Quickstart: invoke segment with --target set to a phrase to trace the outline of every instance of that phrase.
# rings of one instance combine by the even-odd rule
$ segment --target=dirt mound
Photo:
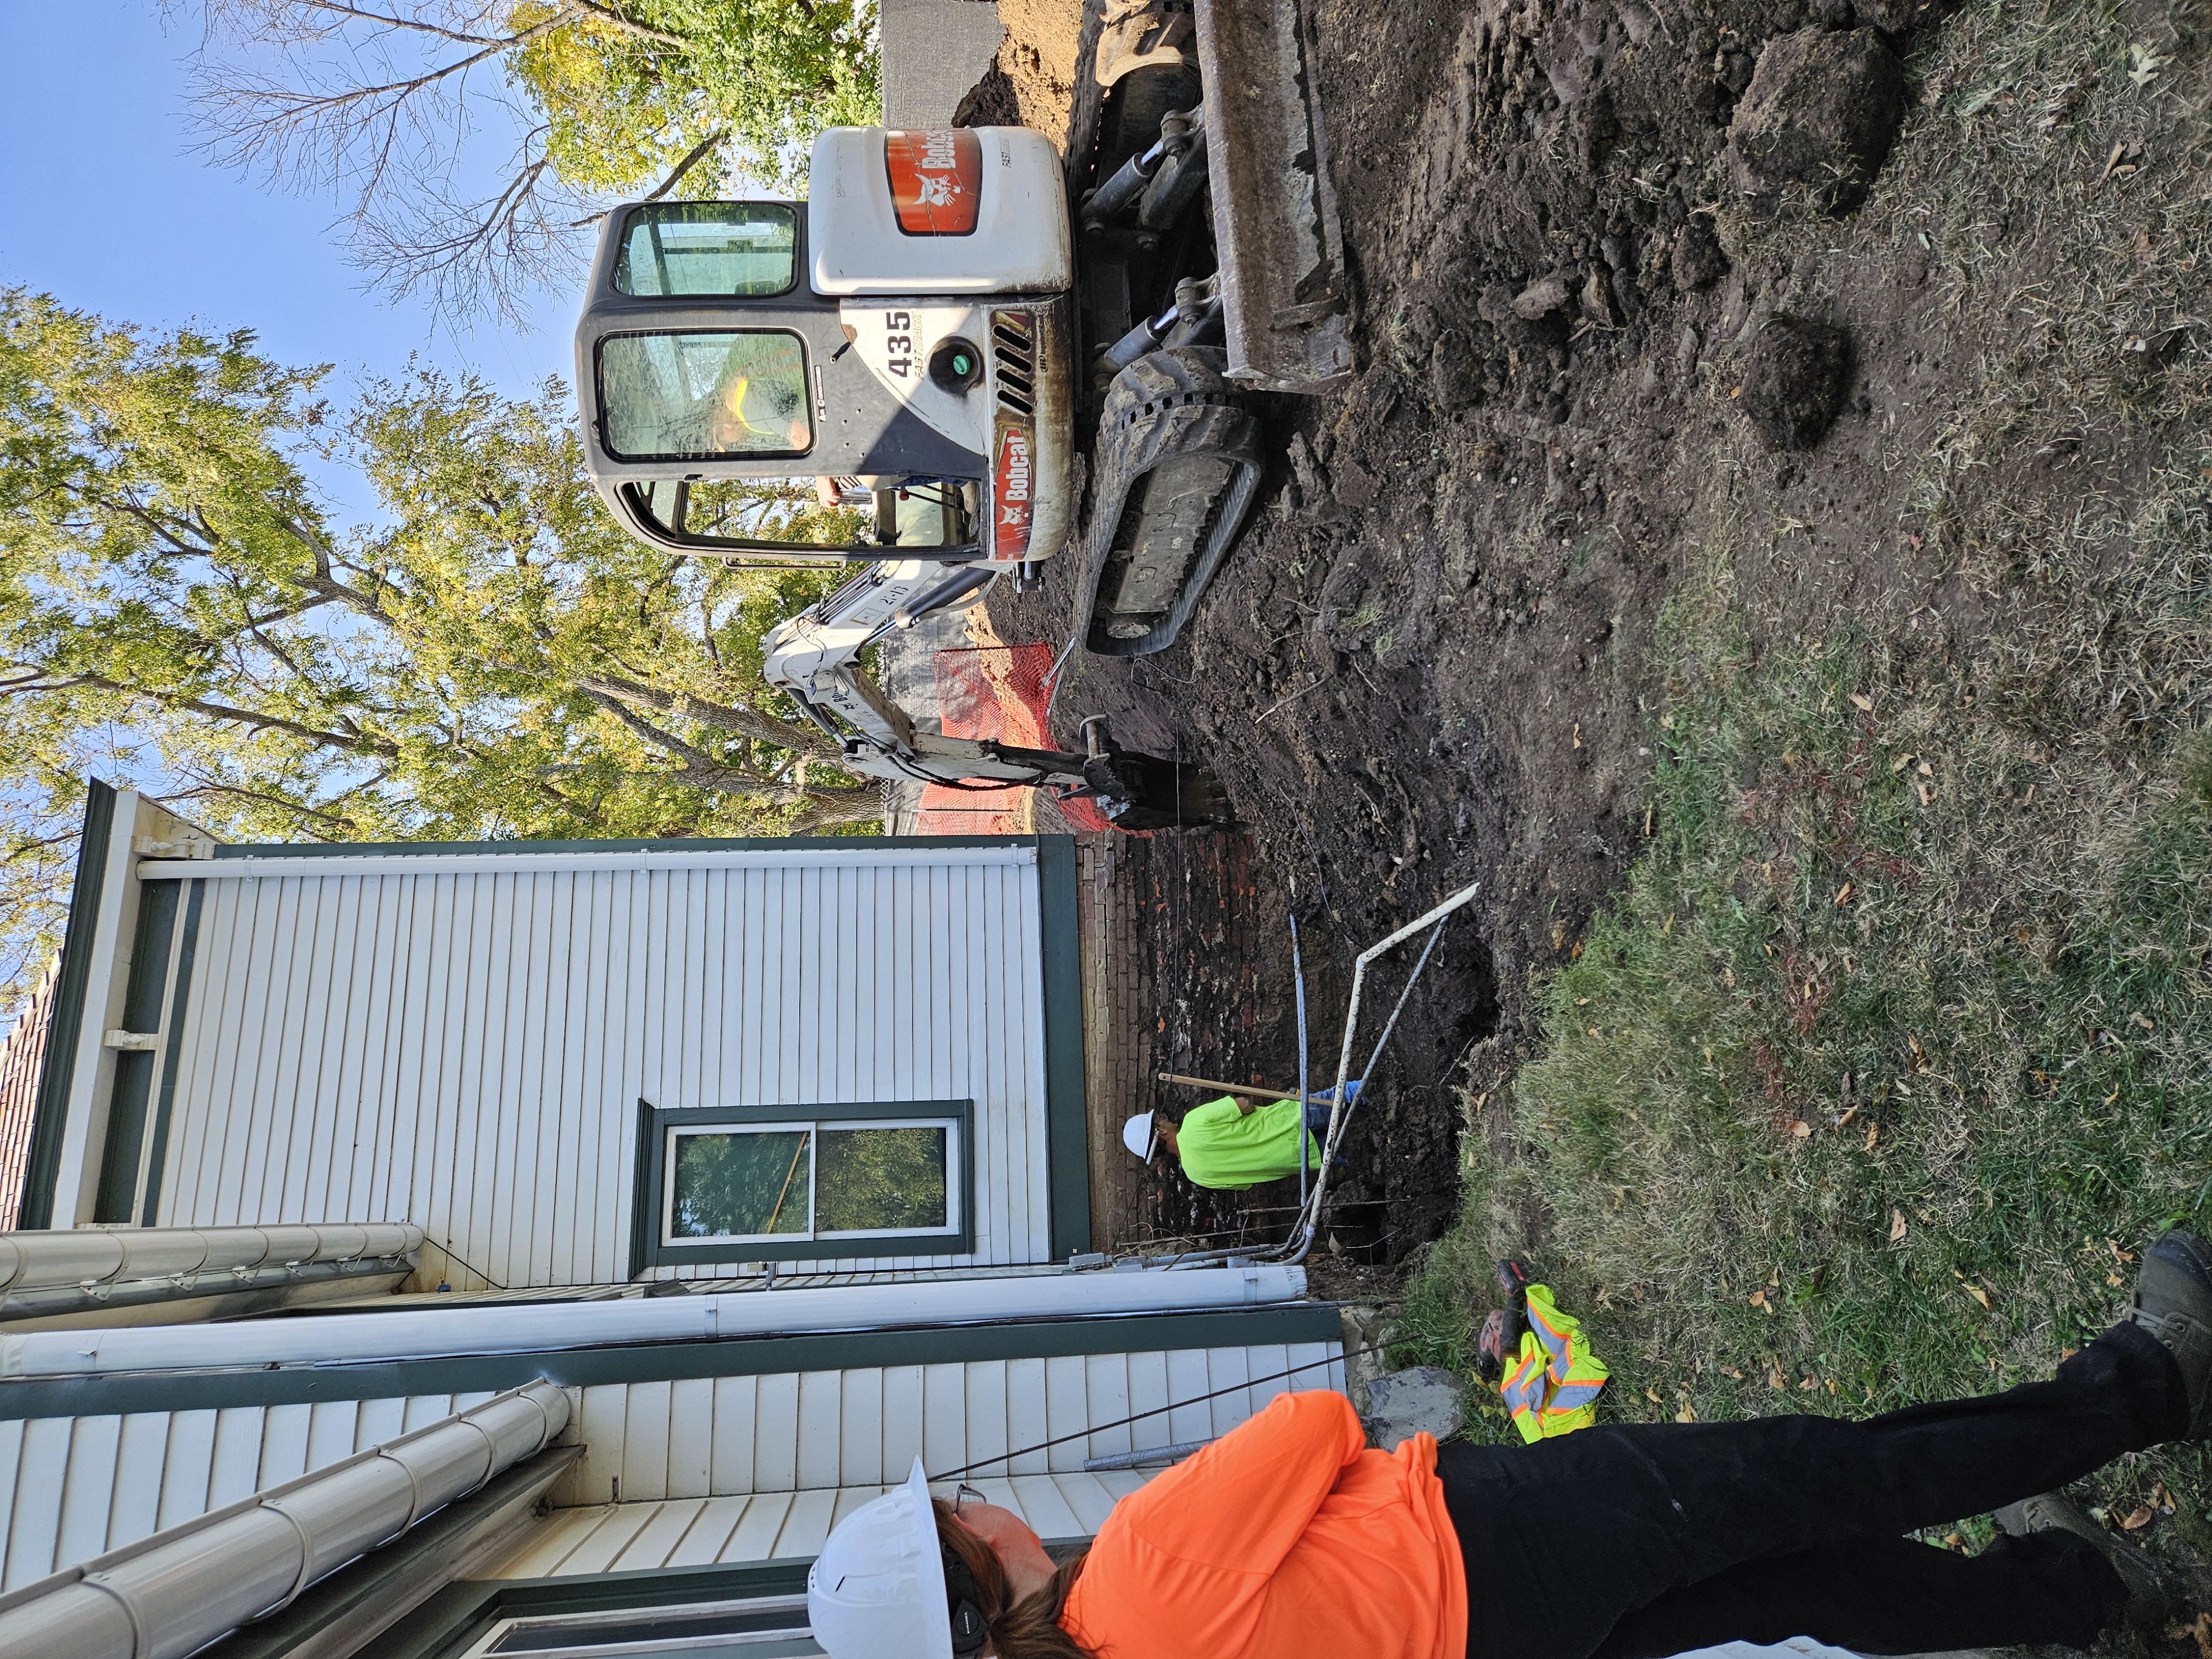
[[[991,69],[958,105],[953,118],[957,125],[1021,125],[1045,134],[1057,145],[1064,143],[1071,107],[1082,0],[999,0],[999,13],[1006,34]]]

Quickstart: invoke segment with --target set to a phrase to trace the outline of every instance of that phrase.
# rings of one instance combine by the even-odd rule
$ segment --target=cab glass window
[[[781,204],[710,202],[653,204],[629,210],[613,276],[617,291],[632,296],[760,296],[784,293],[795,281],[796,216],[793,208]]]
[[[612,456],[623,460],[714,459],[801,454],[813,447],[805,349],[797,336],[777,331],[717,331],[614,336],[600,346],[599,375],[605,444]]]

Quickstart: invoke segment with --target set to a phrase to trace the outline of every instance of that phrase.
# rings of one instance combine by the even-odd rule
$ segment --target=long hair
[[[940,1541],[957,1555],[975,1580],[988,1626],[988,1648],[996,1659],[1096,1659],[1095,1656],[1074,1640],[1059,1623],[1067,1595],[1082,1571],[1088,1553],[1087,1548],[1060,1563],[1047,1587],[1010,1606],[1011,1589],[996,1550],[958,1522],[953,1506],[942,1499],[932,1499]]]

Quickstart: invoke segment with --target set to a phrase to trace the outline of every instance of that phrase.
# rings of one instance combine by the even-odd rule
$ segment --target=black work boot
[[[2154,1337],[2171,1352],[2184,1378],[2190,1410],[2189,1438],[2203,1438],[2212,1424],[2212,1250],[2191,1232],[2177,1228],[2164,1234],[2145,1253],[2127,1317]]]
[[[2063,1528],[2084,1539],[2095,1547],[2114,1569],[2127,1589],[2128,1600],[2124,1617],[2128,1626],[2140,1632],[2164,1629],[2173,1613],[2172,1596],[2144,1552],[2100,1527],[2080,1505],[2061,1494],[2049,1493],[2016,1502],[1996,1511],[1994,1519],[2005,1534],[2023,1538],[2036,1531]]]

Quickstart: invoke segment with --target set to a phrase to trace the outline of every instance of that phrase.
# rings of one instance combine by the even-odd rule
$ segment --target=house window
[[[813,1107],[662,1109],[641,1102],[637,1226],[633,1229],[633,1270],[664,1263],[958,1255],[972,1250],[972,1102],[848,1103]]]

